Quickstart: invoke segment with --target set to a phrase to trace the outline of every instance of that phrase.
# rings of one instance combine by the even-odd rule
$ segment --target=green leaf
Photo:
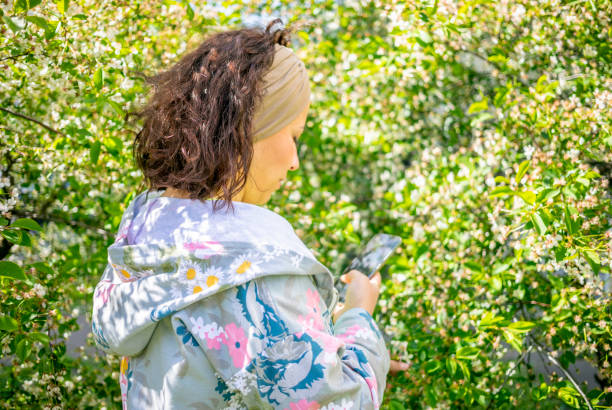
[[[571,212],[568,206],[566,204],[564,211],[564,217],[567,230],[570,235],[573,235],[575,232],[575,226],[571,216]]]
[[[503,185],[505,186],[499,186],[495,188],[490,192],[489,196],[490,198],[506,196],[510,195],[514,195],[516,193],[510,187]]]
[[[391,399],[388,404],[387,407],[389,410],[404,410],[407,408],[403,405],[401,401],[395,399]]]
[[[518,321],[510,324],[507,328],[516,333],[526,333],[530,331],[534,326],[535,328],[535,323],[527,321]]]
[[[67,11],[68,7],[69,0],[61,0],[57,2],[56,3],[57,7],[59,12],[63,15]]]
[[[486,312],[484,316],[481,320],[478,326],[484,328],[489,327],[493,327],[502,322],[505,320],[504,317],[499,316],[495,316],[490,312]]]
[[[489,61],[496,64],[504,65],[507,63],[508,59],[508,58],[502,55],[492,55],[487,58],[488,60]]]
[[[14,319],[8,316],[0,316],[0,330],[7,331],[13,331],[17,329],[18,329],[18,322]]]
[[[476,359],[476,358],[480,352],[480,349],[473,347],[468,346],[460,349],[456,352],[456,358],[460,360],[472,360]]]
[[[193,20],[195,15],[194,11],[190,3],[187,1],[185,4],[186,13],[189,20]]]
[[[431,374],[436,372],[442,368],[441,363],[437,360],[431,360],[427,362],[426,362],[424,366],[425,369],[427,373]]]
[[[31,352],[31,342],[27,339],[23,339],[17,344],[16,353],[16,354],[21,361],[25,361],[30,354]]]
[[[14,11],[16,14],[25,12],[31,9],[40,4],[42,0],[16,0],[14,3]]]
[[[102,145],[100,141],[95,141],[92,145],[90,149],[90,162],[93,166],[97,164],[101,148],[101,144]]]
[[[26,15],[25,20],[30,22],[34,24],[45,31],[46,33],[49,29],[49,26],[46,19],[43,18],[38,16],[27,16]]]
[[[8,261],[0,261],[0,276],[20,280],[26,280],[27,278],[22,268],[16,264],[12,262]]]
[[[51,268],[46,264],[42,262],[37,262],[30,265],[30,266],[34,268],[38,271],[43,273],[52,275],[54,272],[52,268]]]
[[[539,235],[544,235],[546,232],[547,227],[540,215],[538,213],[534,213],[531,217],[531,220]]]
[[[49,343],[49,337],[47,334],[40,332],[33,332],[28,335],[31,340],[37,341],[46,345],[47,344]]]
[[[22,243],[22,231],[15,229],[5,229],[1,231],[0,230],[0,235],[2,235],[5,239],[14,244],[18,244],[18,245]]]
[[[21,242],[18,244],[22,246],[31,247],[32,245],[32,244],[30,236],[27,231],[22,231],[21,234]]]
[[[518,335],[518,333],[507,330],[504,330],[503,333],[505,339],[507,343],[511,345],[514,349],[520,353],[522,350],[522,340]]]
[[[584,252],[584,254],[585,258],[593,270],[598,275],[601,269],[601,261],[599,256],[596,251],[589,250]]]
[[[100,66],[96,71],[93,76],[93,82],[95,86],[98,90],[101,90],[103,86],[103,70]]]
[[[570,406],[574,408],[580,408],[579,394],[574,388],[569,386],[564,386],[566,387],[561,387],[558,391],[558,395],[561,400]]]
[[[501,183],[510,184],[510,180],[507,178],[503,176],[496,176],[494,179],[495,182],[499,184]]]
[[[446,359],[446,364],[447,370],[450,376],[453,377],[455,374],[457,370],[457,361],[450,357]]]
[[[24,229],[37,231],[39,232],[43,230],[43,228],[34,220],[30,218],[19,218],[11,224],[11,227],[23,228]]]
[[[488,98],[485,97],[483,100],[472,103],[468,109],[468,114],[472,114],[484,111],[488,109]]]
[[[8,219],[1,217],[0,218],[0,226],[4,226],[8,225],[9,221]]]
[[[547,81],[547,76],[548,75],[544,74],[538,78],[535,89],[538,94],[543,92],[545,90],[545,86]]]
[[[457,361],[457,363],[459,366],[465,379],[468,380],[470,379],[470,372],[465,362],[461,361]]]
[[[16,33],[22,29],[23,27],[18,26],[10,17],[6,16],[2,16],[3,19],[6,25],[15,33]]]
[[[108,99],[106,99],[106,102],[118,115],[123,116],[124,114],[123,110],[120,104],[112,100]]]
[[[529,191],[519,191],[515,193],[524,200],[527,204],[531,205],[535,204],[536,196],[533,192]]]
[[[519,168],[515,178],[516,184],[520,183],[523,177],[529,168],[530,166],[530,161],[528,160],[524,160],[519,166]]]
[[[468,268],[473,271],[479,272],[483,272],[484,270],[483,266],[473,261],[468,261],[464,263],[464,266]]]

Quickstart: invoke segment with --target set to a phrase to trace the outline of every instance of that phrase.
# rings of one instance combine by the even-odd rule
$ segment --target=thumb
[[[349,272],[344,274],[340,276],[340,280],[344,283],[348,284],[351,283],[352,279],[353,279],[354,271],[349,271]]]
[[[381,275],[379,271],[377,271],[370,279],[370,283],[378,288],[380,288],[381,284]]]

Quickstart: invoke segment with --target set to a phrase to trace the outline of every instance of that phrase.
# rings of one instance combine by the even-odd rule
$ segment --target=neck
[[[184,190],[176,189],[178,188],[168,187],[162,195],[162,196],[167,197],[182,198],[187,199],[191,197],[188,192]],[[243,202],[244,194],[244,189],[232,197],[232,201]],[[221,199],[218,195],[211,199]]]

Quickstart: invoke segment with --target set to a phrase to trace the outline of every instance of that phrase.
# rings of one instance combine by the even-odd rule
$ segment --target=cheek
[[[279,142],[275,144],[271,144],[264,149],[258,150],[254,153],[250,171],[253,177],[259,182],[266,184],[276,184],[277,180],[285,176],[292,158],[294,148],[292,139],[289,143],[284,142]]]
[[[275,145],[270,151],[270,157],[268,158],[269,164],[274,164],[274,167],[279,169],[277,170],[284,175],[286,169],[292,158],[293,152],[293,142],[291,139],[289,142],[285,141]]]

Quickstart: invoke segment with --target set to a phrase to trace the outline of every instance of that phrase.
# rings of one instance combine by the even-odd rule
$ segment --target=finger
[[[409,369],[410,365],[407,363],[394,360],[390,360],[390,366],[389,371],[391,374],[395,374],[401,371],[405,371]]]
[[[370,279],[371,284],[377,287],[378,288],[380,288],[381,284],[381,277],[380,272],[377,271]]]
[[[351,273],[352,271],[345,274],[341,275],[340,280],[344,283],[348,284],[351,282],[352,278]]]

